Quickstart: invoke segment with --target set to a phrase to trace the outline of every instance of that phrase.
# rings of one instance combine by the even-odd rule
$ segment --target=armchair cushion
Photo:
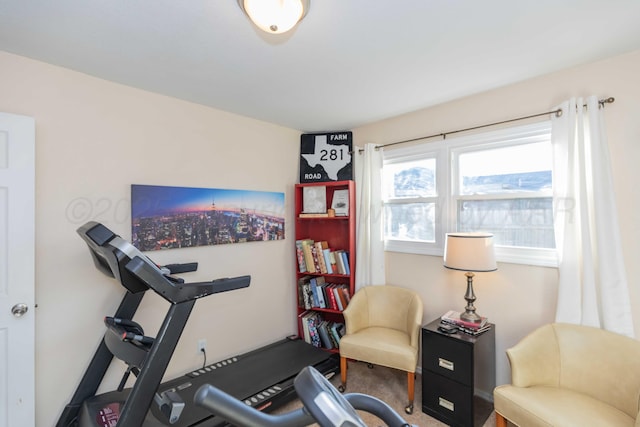
[[[549,324],[538,329],[507,351],[512,371],[512,384],[499,386],[494,391],[494,404],[497,413],[517,425],[536,426],[640,426],[638,416],[640,409],[640,341],[597,328],[565,324]]]
[[[348,354],[348,358],[365,361],[373,364],[390,367],[410,372],[415,372],[417,361],[417,351],[410,344],[408,335],[404,332],[392,329],[380,327],[371,327],[360,330],[357,334],[349,336],[346,342],[347,350],[343,347],[345,343],[341,341],[341,354]],[[376,351],[370,351],[373,347]]]
[[[570,392],[560,388],[543,386],[518,389],[506,386],[499,386],[499,395],[495,397],[496,410],[503,414],[506,418],[518,426],[535,427],[571,426],[579,427],[594,426],[602,427],[607,426],[613,427],[634,426],[634,419],[627,414],[607,404],[580,393]],[[503,410],[508,406],[508,410]]]

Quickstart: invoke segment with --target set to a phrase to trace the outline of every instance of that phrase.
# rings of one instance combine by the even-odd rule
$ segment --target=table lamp
[[[481,323],[481,317],[475,311],[474,302],[476,299],[473,289],[473,282],[474,272],[488,272],[497,270],[493,244],[493,235],[489,233],[476,233],[448,233],[446,237],[444,255],[444,266],[450,269],[464,271],[467,278],[467,287],[465,298],[467,305],[464,312],[460,316],[461,320],[476,323]]]

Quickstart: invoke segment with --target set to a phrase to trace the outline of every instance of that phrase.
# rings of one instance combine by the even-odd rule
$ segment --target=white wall
[[[65,69],[0,52],[0,111],[35,117],[36,126],[36,353],[36,426],[54,425],[63,407],[67,403],[104,332],[103,316],[113,314],[123,294],[123,288],[100,274],[93,266],[87,248],[74,230],[87,220],[99,220],[128,240],[131,233],[129,202],[131,183],[286,192],[286,240],[274,242],[257,242],[148,253],[158,263],[199,261],[199,272],[185,277],[192,281],[251,274],[252,282],[250,288],[198,300],[167,373],[167,378],[177,376],[201,365],[203,361],[197,350],[197,339],[208,339],[208,359],[213,361],[259,347],[295,332],[293,230],[291,218],[293,185],[296,181],[300,132],[108,82]],[[149,292],[136,316],[148,335],[154,336],[168,307],[164,300]],[[124,365],[118,362],[110,372],[104,390],[116,388]]]
[[[101,317],[114,312],[123,291],[93,268],[86,248],[74,230],[86,219],[100,220],[124,237],[130,238],[129,187],[131,183],[262,190],[286,192],[286,225],[291,222],[293,185],[297,180],[299,132],[112,83],[0,51],[0,111],[31,116],[36,120],[37,165],[36,170],[36,300],[38,304],[36,322],[36,425],[53,425],[72,393],[104,330]],[[640,88],[640,51],[546,76],[355,129],[355,143],[386,143],[545,111],[571,96],[615,96],[616,102],[605,109],[621,224],[634,313],[640,311],[640,289],[630,274],[640,252],[639,198],[633,187],[640,177],[636,166],[640,157]],[[177,376],[203,363],[195,348],[198,338],[207,338],[209,360],[215,360],[266,344],[295,331],[292,231],[289,226],[286,241],[251,243],[150,253],[158,263],[199,261],[201,270],[191,280],[248,274],[253,277],[251,288],[198,301],[166,376]],[[555,269],[501,263],[497,272],[475,276],[478,311],[497,323],[498,383],[509,382],[508,364],[503,352],[536,326],[552,321],[556,302],[557,279]],[[417,289],[425,302],[425,322],[440,316],[445,310],[463,308],[464,276],[444,269],[438,257],[386,253],[387,282]],[[154,295],[146,296],[136,318],[153,336],[167,308],[164,301]],[[116,387],[121,368],[111,370],[104,390]],[[640,332],[640,316],[635,316],[635,329]]]
[[[622,241],[633,309],[636,335],[640,335],[640,290],[632,268],[640,257],[640,222],[638,218],[640,198],[635,187],[640,178],[640,171],[637,166],[640,159],[640,86],[637,79],[640,74],[640,50],[629,54],[555,73],[354,129],[354,139],[358,144],[371,143],[383,144],[480,125],[551,110],[565,99],[581,96],[615,97],[615,103],[607,106],[605,112],[622,233]],[[497,384],[510,382],[509,365],[504,351],[536,327],[554,320],[556,305],[557,269],[499,263],[499,270],[493,273],[477,274],[473,281],[478,312],[496,323],[497,367]],[[461,273],[444,269],[440,257],[412,255],[387,252],[386,257],[386,269],[387,283],[413,288],[422,295],[425,306],[424,322],[431,321],[450,309],[462,310],[464,306],[465,278]]]

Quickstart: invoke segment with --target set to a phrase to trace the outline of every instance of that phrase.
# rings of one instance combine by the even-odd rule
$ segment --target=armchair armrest
[[[365,292],[358,292],[352,297],[346,309],[343,310],[343,314],[346,326],[346,334],[352,334],[368,326],[369,322],[369,310],[367,297]]]
[[[411,303],[408,315],[407,317],[408,329],[407,329],[410,335],[410,342],[411,346],[415,348],[419,348],[420,332],[422,323],[423,313],[423,305],[422,300],[418,298],[414,298]]]
[[[535,331],[527,336],[513,347],[507,350],[507,354],[511,367],[512,385],[520,387],[526,387],[536,385],[541,385],[558,386],[560,379],[560,361],[558,343],[554,330],[550,324]]]

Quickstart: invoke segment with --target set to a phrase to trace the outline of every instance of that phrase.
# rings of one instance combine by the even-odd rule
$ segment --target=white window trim
[[[414,145],[386,150],[384,152],[384,164],[389,164],[409,161],[413,158],[435,157],[436,161],[436,186],[438,193],[436,198],[439,208],[436,212],[435,233],[435,242],[432,243],[385,239],[385,251],[438,256],[443,256],[444,246],[443,240],[445,232],[454,232],[457,224],[456,211],[451,206],[454,201],[465,196],[453,196],[454,182],[457,178],[457,171],[452,169],[452,160],[453,156],[466,151],[475,151],[480,144],[487,148],[497,148],[508,145],[513,145],[514,141],[525,143],[537,142],[551,132],[551,121],[538,123],[432,142],[426,139]],[[551,267],[557,267],[557,254],[555,249],[501,247],[496,245],[496,260],[501,262]]]

